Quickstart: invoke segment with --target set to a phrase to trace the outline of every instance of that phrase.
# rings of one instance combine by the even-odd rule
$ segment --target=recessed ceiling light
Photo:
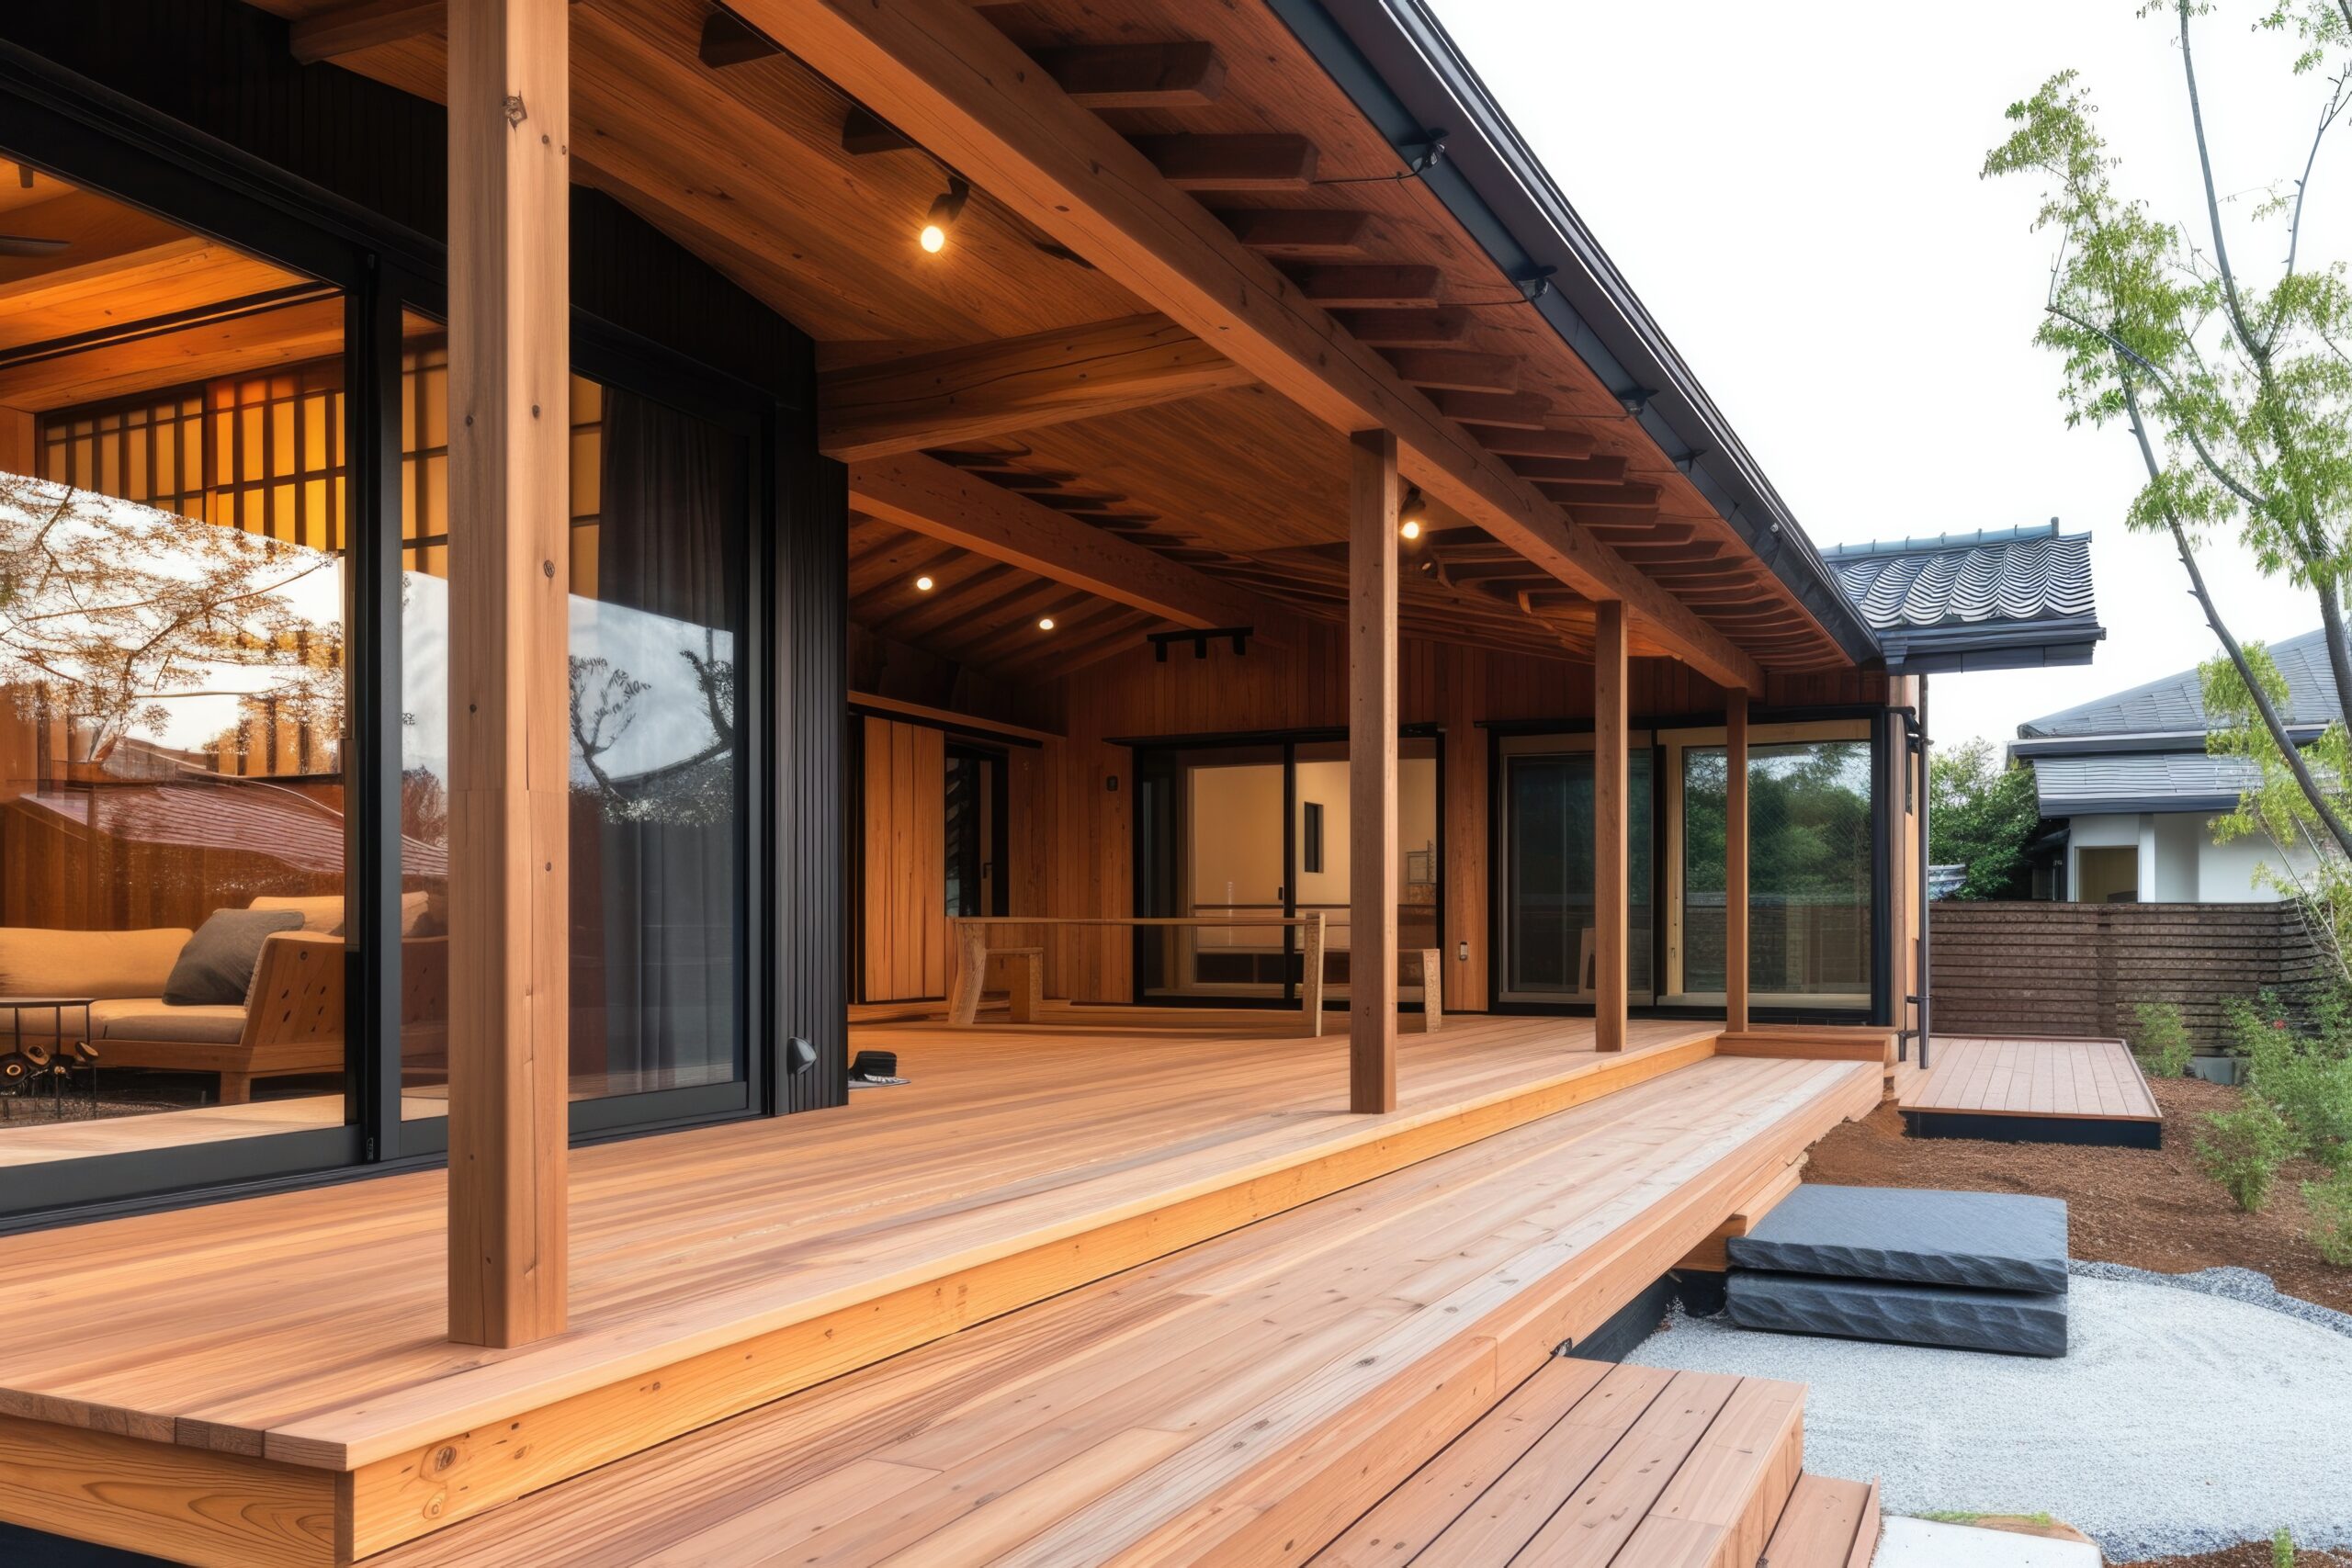
[[[1056,623],[1051,616],[1040,617],[1037,626],[1039,630],[1049,632],[1055,628]]]
[[[930,592],[934,586],[934,580],[928,575],[921,575],[915,581],[914,586],[921,592]]]

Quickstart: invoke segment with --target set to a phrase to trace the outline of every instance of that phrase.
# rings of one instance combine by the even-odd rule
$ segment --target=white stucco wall
[[[2222,845],[2212,841],[2210,815],[2201,813],[2077,816],[2070,821],[2067,886],[2070,897],[2078,897],[2082,885],[2077,853],[2081,849],[2132,848],[2139,864],[2138,896],[2142,902],[2272,902],[2281,896],[2274,888],[2256,885],[2255,871],[2261,863],[2282,863],[2282,852],[2265,838],[2243,839]]]

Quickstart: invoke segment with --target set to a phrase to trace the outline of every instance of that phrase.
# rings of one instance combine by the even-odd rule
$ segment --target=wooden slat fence
[[[2135,1006],[2142,1001],[2173,1001],[2199,1047],[2219,1048],[2226,1043],[2225,1003],[2270,990],[2294,1008],[2324,984],[2328,967],[2297,906],[2288,903],[2201,904],[2105,904],[1942,901],[1931,907],[1933,1023],[1939,1034],[2133,1037]]]

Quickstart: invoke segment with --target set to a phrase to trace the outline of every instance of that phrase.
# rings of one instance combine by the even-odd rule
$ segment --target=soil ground
[[[2274,1568],[2273,1548],[2269,1542],[2249,1542],[2222,1551],[2117,1565],[2113,1568]],[[2352,1554],[2313,1550],[2299,1550],[2294,1558],[2295,1568],[2346,1568],[2352,1563]]]
[[[2300,1161],[2282,1169],[2265,1212],[2244,1214],[2198,1166],[2194,1145],[2205,1115],[2237,1105],[2242,1090],[2192,1078],[2151,1083],[2165,1119],[2162,1150],[1906,1138],[1894,1106],[1883,1106],[1864,1122],[1844,1124],[1814,1146],[1805,1179],[1834,1184],[2013,1191],[2064,1198],[2069,1204],[2070,1250],[2075,1257],[2177,1274],[2217,1266],[2240,1266],[2267,1274],[2289,1294],[2352,1313],[2352,1269],[2327,1265],[2302,1234],[2305,1219],[2300,1184],[2325,1174],[2319,1167]]]

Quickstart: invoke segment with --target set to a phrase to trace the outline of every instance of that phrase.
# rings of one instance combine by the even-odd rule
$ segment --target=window
[[[10,230],[62,240],[62,247],[0,263],[0,995],[50,1001],[0,1009],[0,1160],[12,1167],[199,1145],[216,1151],[282,1133],[339,1134],[346,1123],[349,780],[345,612],[348,515],[343,296],[331,287],[35,170],[7,168]]]
[[[1831,1001],[1838,1005],[1868,1006],[1872,985],[1872,751],[1867,738],[1773,742],[1765,728],[1749,747],[1749,978],[1751,996],[1760,1005]],[[1726,752],[1720,745],[1693,745],[1681,749],[1683,906],[1681,914],[1683,990],[1691,995],[1720,996],[1724,988],[1724,877]]]
[[[744,850],[745,753],[739,732],[737,658],[749,616],[747,547],[752,457],[747,438],[696,414],[626,389],[574,376],[571,388],[571,1086],[575,1101],[742,1082],[746,1074],[741,942],[751,873]],[[404,331],[403,712],[401,776],[404,897],[438,908],[449,890],[448,833],[447,358],[443,328],[412,314]],[[447,1069],[447,937],[437,926],[403,940],[402,1091],[425,1107],[444,1091]]]

